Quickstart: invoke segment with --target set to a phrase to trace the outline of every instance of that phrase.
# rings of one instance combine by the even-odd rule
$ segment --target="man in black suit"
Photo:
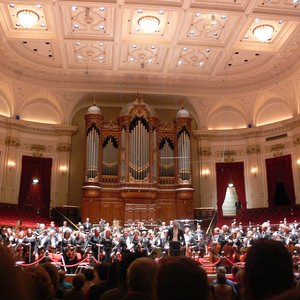
[[[182,229],[179,227],[179,223],[176,219],[175,221],[174,219],[173,226],[168,229],[167,240],[169,241],[170,251],[170,255],[173,256],[179,256],[180,254],[180,248],[185,245],[184,233]]]
[[[83,224],[84,230],[86,232],[90,232],[92,227],[92,223],[91,225],[89,218],[86,218],[86,220]]]

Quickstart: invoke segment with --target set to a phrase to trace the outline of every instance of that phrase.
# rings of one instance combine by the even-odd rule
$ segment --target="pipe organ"
[[[85,117],[86,123],[86,167],[83,187],[82,218],[88,217],[94,222],[104,219],[110,222],[117,220],[124,224],[139,221],[155,223],[161,220],[168,220],[178,218],[192,218],[193,212],[193,192],[191,172],[191,119],[189,113],[184,109],[179,110],[172,124],[161,123],[159,118],[151,107],[144,102],[141,96],[137,95],[136,99],[123,108],[115,122],[105,122],[100,109],[95,105],[90,107]]]

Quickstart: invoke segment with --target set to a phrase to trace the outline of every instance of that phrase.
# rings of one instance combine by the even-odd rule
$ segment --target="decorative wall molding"
[[[71,150],[71,143],[58,143],[56,149],[57,152],[70,152]]]
[[[9,147],[13,147],[18,148],[20,146],[20,142],[19,138],[16,138],[11,136],[7,136],[5,140],[5,145]]]

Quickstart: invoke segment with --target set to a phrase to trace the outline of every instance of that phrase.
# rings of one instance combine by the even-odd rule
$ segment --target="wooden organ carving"
[[[193,218],[193,189],[191,179],[191,119],[189,114],[184,108],[178,112],[173,124],[162,124],[152,108],[143,102],[142,98],[137,94],[136,100],[123,108],[116,122],[104,122],[100,109],[96,106],[90,107],[85,117],[86,123],[86,161],[85,176],[83,187],[82,218],[89,217],[91,221],[98,222],[101,218],[111,222],[118,219],[123,224],[139,221],[155,223],[161,220],[167,221],[177,218]]]

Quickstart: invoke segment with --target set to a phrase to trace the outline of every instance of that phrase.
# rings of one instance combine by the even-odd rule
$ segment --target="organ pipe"
[[[87,151],[86,164],[86,177],[91,179],[95,179],[97,177],[98,173],[99,153],[99,134],[97,130],[93,125],[88,131],[87,135],[86,144]]]

